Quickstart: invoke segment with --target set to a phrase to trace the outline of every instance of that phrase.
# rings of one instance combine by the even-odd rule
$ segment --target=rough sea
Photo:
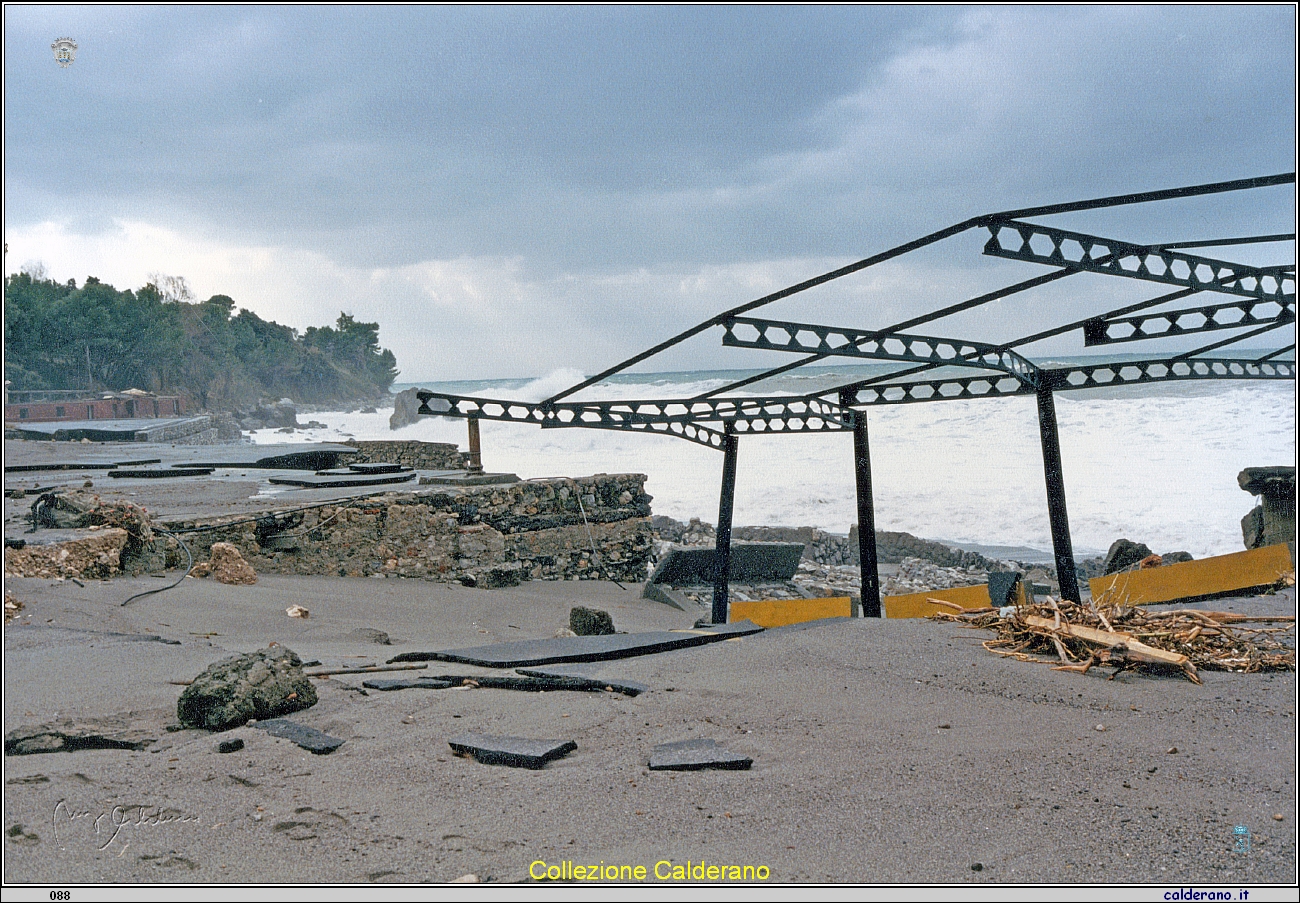
[[[1240,521],[1256,502],[1237,486],[1237,473],[1245,467],[1296,463],[1296,393],[1294,381],[1193,381],[1056,393],[1056,401],[1069,520],[1076,556],[1101,554],[1120,536],[1145,543],[1158,553],[1182,550],[1198,557],[1242,550]],[[880,406],[869,410],[869,430],[877,527],[975,548],[1006,557],[1049,560],[1051,546],[1035,400],[1031,396]],[[627,472],[645,473],[654,513],[717,522],[722,453],[677,438],[586,429],[548,429],[483,420],[481,426],[483,463],[489,471],[513,472],[524,478]],[[812,526],[843,535],[856,517],[851,433],[741,436],[734,515],[736,525]],[[337,441],[343,439],[403,439],[467,444],[466,422],[434,416],[395,431],[389,429],[390,407],[371,414],[320,411],[299,416],[328,426],[292,434],[293,441]],[[687,398],[740,377],[742,372],[625,373],[574,398],[615,399]],[[583,378],[575,371],[560,371],[538,379],[396,384],[394,392],[411,386],[500,399],[539,401]],[[744,394],[803,394],[871,374],[870,367],[821,367],[746,388]],[[253,435],[258,443],[286,442],[286,434],[264,429]]]

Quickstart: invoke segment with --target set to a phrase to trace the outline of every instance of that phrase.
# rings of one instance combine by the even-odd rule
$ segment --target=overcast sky
[[[153,272],[185,277],[201,299],[221,292],[262,316],[299,328],[333,322],[341,310],[381,325],[381,342],[395,351],[405,380],[537,376],[565,366],[593,373],[715,312],[981,212],[1295,170],[1296,11],[1292,5],[1241,7],[393,7],[5,7],[5,274],[39,263],[58,281],[94,275],[121,288],[139,288]],[[979,238],[770,310],[776,316],[871,328],[1041,270],[979,260]],[[1294,189],[1265,189],[1212,209],[1179,203],[1108,224],[1123,237],[1146,241],[1294,230]],[[773,365],[782,359],[721,353],[716,333],[648,369]],[[977,321],[1010,339],[1035,313],[999,305]],[[77,41],[76,62],[61,69],[49,45],[64,35]],[[1293,243],[1252,250],[1260,262],[1295,261]],[[1051,305],[1085,303],[1069,294],[1048,297]],[[950,335],[976,321],[930,329]]]

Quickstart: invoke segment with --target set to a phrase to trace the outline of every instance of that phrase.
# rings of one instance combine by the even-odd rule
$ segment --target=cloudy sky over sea
[[[718,311],[984,211],[1293,171],[1296,153],[1296,7],[1270,6],[1046,7],[130,7],[5,7],[5,274],[40,265],[59,282],[94,275],[121,288],[139,288],[154,272],[185,277],[199,298],[222,292],[260,315],[300,328],[331,323],[341,310],[378,323],[408,381],[532,376],[566,366],[591,373]],[[776,316],[874,327],[1038,272],[1035,267],[990,270],[970,242],[854,280],[770,311]],[[1293,185],[1199,206],[1184,201],[1088,223],[1140,242],[1294,230]],[[654,363],[654,370],[777,364],[719,352],[716,334]],[[1034,314],[1008,304],[946,331],[1011,338]],[[1294,243],[1252,249],[1250,262],[1294,261]],[[59,67],[50,44],[66,35],[78,44],[73,64]],[[1100,303],[1121,296],[1094,280],[1084,292]],[[1045,296],[1053,306],[1088,303],[1076,292]]]

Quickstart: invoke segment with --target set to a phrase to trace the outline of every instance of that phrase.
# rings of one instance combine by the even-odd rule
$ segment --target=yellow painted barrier
[[[965,609],[988,607],[991,603],[987,583],[918,593],[882,597],[882,604],[887,618],[924,618],[939,612],[953,612],[950,607],[932,604],[928,599],[939,599],[956,604]],[[1026,603],[1026,588],[1023,581],[1017,584],[1016,590],[1019,603]]]
[[[912,594],[889,596],[883,597],[882,602],[886,618],[923,618],[942,611],[952,612],[952,609],[926,601],[931,598],[941,599],[959,605],[963,608],[978,608],[990,606],[990,598],[987,584],[981,584]]]
[[[851,597],[825,597],[827,598],[747,601],[734,601],[730,603],[730,621],[737,622],[748,619],[757,625],[766,628],[829,618],[852,616]]]
[[[1283,543],[1231,554],[1110,575],[1089,580],[1089,587],[1094,600],[1129,606],[1159,603],[1234,592],[1274,584],[1285,574],[1294,571],[1287,545]]]

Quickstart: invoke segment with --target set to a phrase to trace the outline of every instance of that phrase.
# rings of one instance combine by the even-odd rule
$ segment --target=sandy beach
[[[219,734],[195,730],[171,731],[182,682],[227,655],[279,643],[328,668],[381,662],[398,654],[552,637],[576,604],[606,609],[624,631],[687,628],[692,617],[605,582],[533,582],[512,588],[482,590],[415,580],[264,576],[252,587],[192,579],[121,608],[123,598],[164,584],[151,577],[96,582],[9,579],[6,586],[26,606],[5,630],[5,729],[67,721],[150,739],[147,747],[5,756],[5,883],[422,883],[474,876],[485,882],[526,882],[556,863],[645,866],[645,884],[682,884],[663,863],[764,866],[768,882],[1093,883],[1241,886],[1295,881],[1296,675],[1204,673],[1202,687],[1173,676],[1076,674],[993,656],[979,645],[988,635],[933,621],[834,620],[781,628],[704,647],[585,665],[594,677],[635,679],[651,688],[636,698],[610,692],[524,692],[477,688],[362,693],[359,675],[317,680],[318,705],[289,717],[346,741],[330,755],[313,755],[250,725]],[[453,755],[447,740],[467,732],[575,741],[577,750],[537,771],[487,765]],[[706,737],[755,761],[750,771],[651,772],[646,765],[656,743]],[[1294,588],[1273,595],[1202,603],[1217,610],[1295,614]],[[432,662],[428,672],[487,673],[469,666]],[[218,742],[238,738],[243,750],[219,754]],[[306,620],[285,616],[294,603],[311,610]]]

